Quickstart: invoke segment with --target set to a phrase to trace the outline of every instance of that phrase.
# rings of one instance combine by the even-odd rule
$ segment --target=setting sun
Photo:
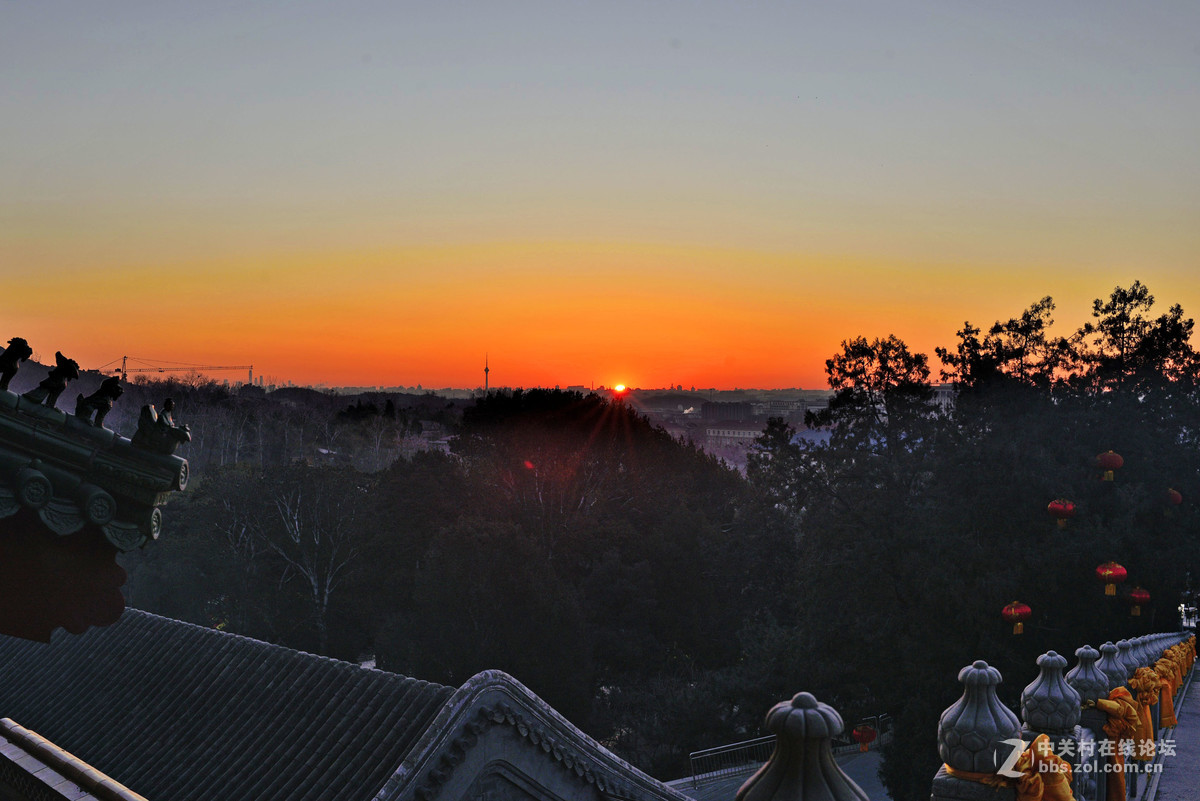
[[[626,386],[623,384],[617,384],[614,388],[615,392],[621,393],[626,390]]]

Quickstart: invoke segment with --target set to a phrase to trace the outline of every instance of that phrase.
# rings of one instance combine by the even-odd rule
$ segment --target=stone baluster
[[[1155,660],[1162,658],[1164,652],[1175,643],[1174,636],[1167,634],[1157,635],[1153,649],[1153,653]]]
[[[1097,699],[1107,697],[1113,680],[1099,668],[1100,652],[1087,644],[1075,651],[1078,661],[1078,665],[1066,675],[1065,681],[1079,693],[1081,705],[1090,706],[1081,710],[1079,723],[1081,730],[1080,742],[1088,740],[1086,753],[1096,768],[1097,743],[1105,738],[1103,726],[1107,719],[1106,715],[1092,706]],[[1086,772],[1076,771],[1076,798],[1103,798],[1106,785],[1104,776],[1097,768]],[[1085,752],[1082,745],[1078,750],[1078,761],[1082,762]]]
[[[1009,801],[1015,798],[1015,791],[1009,787],[995,788],[977,780],[980,775],[994,775],[1007,761],[1020,740],[1020,723],[1016,715],[999,701],[995,688],[1002,680],[1000,672],[981,659],[961,670],[957,678],[964,686],[963,696],[943,712],[939,721],[938,738],[939,755],[945,763],[933,780],[932,801],[977,801],[982,798]]]
[[[1127,679],[1125,668],[1117,659],[1119,648],[1109,640],[1100,647],[1101,659],[1096,665],[1109,679],[1109,691],[1124,684]]]
[[[1130,654],[1135,663],[1139,667],[1145,667],[1147,656],[1145,652],[1146,637],[1143,637],[1130,638]]]
[[[1131,654],[1131,644],[1129,640],[1125,639],[1120,639],[1116,644],[1119,650],[1117,660],[1125,669],[1125,684],[1133,674],[1138,666],[1133,658]]]
[[[842,771],[832,754],[831,739],[843,731],[844,725],[839,713],[807,692],[800,692],[789,701],[780,702],[767,713],[765,728],[777,737],[771,758],[737,791],[734,801],[870,801],[865,792]]]
[[[1153,666],[1161,654],[1161,649],[1157,649],[1157,637],[1154,635],[1149,635],[1143,638],[1143,644],[1141,650],[1141,662],[1142,666]]]
[[[1086,644],[1075,651],[1078,661],[1076,667],[1066,674],[1065,681],[1076,690],[1080,697],[1080,703],[1093,702],[1099,698],[1106,697],[1110,686],[1110,678],[1098,667],[1097,662],[1101,656],[1099,651]]]
[[[1037,664],[1040,671],[1038,677],[1023,689],[1021,696],[1021,712],[1025,722],[1024,733],[1030,733],[1029,740],[1042,732],[1050,735],[1052,741],[1061,736],[1072,736],[1079,721],[1081,700],[1080,693],[1064,680],[1063,671],[1068,661],[1054,651],[1050,651],[1037,658]]]
[[[1149,641],[1147,650],[1150,656],[1151,663],[1156,662],[1161,656],[1167,645],[1164,641],[1164,638],[1161,634],[1152,636]]]
[[[1160,634],[1152,636],[1149,650],[1154,661],[1162,657],[1162,653],[1168,645],[1165,635]]]
[[[1021,695],[1021,715],[1024,721],[1022,732],[1023,738],[1031,741],[1039,734],[1047,734],[1056,754],[1069,755],[1068,759],[1074,770],[1078,768],[1080,730],[1081,696],[1064,678],[1063,671],[1067,664],[1067,659],[1050,650],[1037,659],[1039,674],[1035,680],[1025,687]]]

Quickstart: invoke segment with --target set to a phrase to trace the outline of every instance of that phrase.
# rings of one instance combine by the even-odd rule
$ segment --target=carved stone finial
[[[995,773],[1009,755],[1012,747],[1003,741],[1020,738],[1020,724],[1016,715],[999,701],[995,688],[1003,680],[1000,671],[980,659],[960,671],[957,678],[964,686],[964,695],[941,714],[938,732],[938,752],[943,761],[953,769],[982,773]]]
[[[25,393],[21,396],[37,404],[43,404],[51,408],[55,407],[58,398],[65,389],[69,381],[79,378],[79,366],[75,361],[64,356],[60,352],[56,352],[56,366],[51,369],[45,379],[35,388]]]
[[[1120,639],[1116,644],[1119,650],[1117,660],[1124,668],[1126,672],[1126,681],[1131,678],[1138,666],[1132,655],[1132,649],[1131,642],[1127,639]]]
[[[825,801],[868,801],[867,794],[844,773],[832,755],[830,739],[843,731],[843,719],[831,706],[820,702],[808,692],[800,692],[789,701],[779,703],[767,713],[765,727],[777,736],[773,755],[738,791],[735,801],[802,801],[806,799]]]
[[[9,340],[9,344],[0,355],[0,390],[7,390],[10,382],[17,372],[21,364],[32,356],[32,350],[25,339],[19,337],[15,337]]]
[[[1052,734],[1070,734],[1079,721],[1080,713],[1080,694],[1064,680],[1062,671],[1067,666],[1067,660],[1052,650],[1036,659],[1040,670],[1038,677],[1023,690],[1021,697],[1021,712],[1027,726],[1033,731]]]
[[[1097,661],[1101,657],[1100,652],[1088,645],[1085,645],[1075,651],[1078,661],[1077,666],[1065,675],[1065,681],[1076,690],[1080,697],[1081,703],[1096,700],[1102,697],[1106,697],[1110,687],[1110,679],[1097,666]]]
[[[1117,645],[1109,641],[1100,646],[1101,658],[1096,666],[1109,678],[1109,690],[1125,685],[1127,674],[1125,667],[1118,659],[1119,649]]]

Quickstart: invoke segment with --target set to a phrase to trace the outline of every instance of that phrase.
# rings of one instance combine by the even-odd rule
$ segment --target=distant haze
[[[1200,46],[1200,3],[646,3],[205,3],[5,3],[0,11],[0,337],[25,336],[46,361],[59,348],[88,368],[128,355],[209,364],[254,364],[257,371],[306,384],[481,386],[486,352],[493,385],[823,386],[823,362],[844,338],[895,333],[919,351],[950,343],[965,318],[983,327],[1053,294],[1062,334],[1086,320],[1092,299],[1140,278],[1160,300],[1200,314]]]

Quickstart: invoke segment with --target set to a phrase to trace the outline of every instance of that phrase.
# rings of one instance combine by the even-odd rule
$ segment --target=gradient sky
[[[896,334],[921,351],[950,342],[965,318],[985,326],[1050,293],[1058,303],[1059,328],[1072,330],[1088,316],[1091,299],[1140,278],[1161,301],[1200,311],[1200,3],[990,3],[478,2],[474,3],[0,2],[0,335],[24,335],[45,360],[58,348],[90,368],[127,354],[149,359],[256,366],[255,372],[308,384],[476,386],[487,352],[493,385],[823,386],[823,362],[845,337]]]

